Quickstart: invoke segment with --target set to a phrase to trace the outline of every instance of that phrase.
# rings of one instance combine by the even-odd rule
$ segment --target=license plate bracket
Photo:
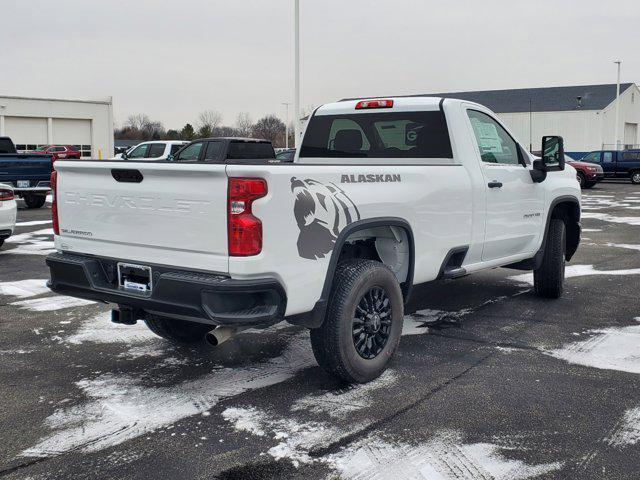
[[[17,183],[17,187],[20,188],[29,188],[30,186],[30,181],[28,180],[18,180]]]
[[[151,267],[142,265],[123,263],[117,263],[118,275],[118,284],[119,288],[132,292],[149,295],[152,293],[153,287],[153,279]]]

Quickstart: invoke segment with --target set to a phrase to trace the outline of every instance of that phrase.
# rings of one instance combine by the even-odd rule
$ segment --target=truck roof
[[[355,108],[358,102],[365,100],[393,100],[393,107],[388,111],[432,111],[439,110],[441,102],[445,99],[441,97],[394,96],[390,97],[371,97],[344,99],[337,102],[325,104],[318,108],[315,113],[317,115],[330,115],[351,113],[355,113]],[[367,111],[380,113],[381,109],[374,109],[370,110],[363,110],[357,112],[359,113],[366,113]],[[463,100],[451,99],[446,99],[449,102],[460,102]]]

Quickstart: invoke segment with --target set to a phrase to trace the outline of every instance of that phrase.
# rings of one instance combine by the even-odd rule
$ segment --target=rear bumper
[[[235,280],[225,275],[183,270],[171,266],[151,265],[153,279],[153,291],[149,294],[128,291],[118,286],[117,262],[135,263],[135,261],[110,259],[66,253],[53,253],[47,257],[46,262],[50,269],[51,279],[47,285],[56,293],[129,307],[135,311],[136,318],[143,318],[145,312],[167,317],[219,326],[267,326],[283,320],[286,307],[286,295],[281,284],[274,279]]]

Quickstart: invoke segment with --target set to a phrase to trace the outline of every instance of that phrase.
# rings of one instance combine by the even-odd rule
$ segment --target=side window
[[[337,119],[332,122],[330,130],[327,148],[331,151],[339,151],[351,153],[359,151],[368,151],[370,148],[370,144],[364,132],[358,123],[349,119]]]
[[[489,116],[481,112],[473,110],[468,110],[467,113],[470,120],[481,156],[482,161],[488,163],[515,165],[520,164],[518,153],[518,147],[516,143],[501,125]]]
[[[582,161],[588,162],[591,163],[600,163],[600,152],[591,152],[584,157],[583,156]]]
[[[203,146],[203,142],[196,142],[198,143],[193,143],[184,148],[180,153],[175,159],[175,161],[181,161],[185,162],[190,161],[198,161],[200,154],[200,152]]]
[[[165,144],[157,143],[153,143],[155,144],[150,144],[147,155],[148,158],[158,158],[162,156],[163,156],[165,149]]]
[[[172,144],[171,147],[170,154],[173,155],[181,148],[182,148],[183,145],[177,144]]]
[[[207,148],[205,154],[204,161],[211,161],[218,160],[219,158],[222,146],[222,143],[218,141],[208,142]]]
[[[603,163],[609,163],[613,162],[613,152],[603,152]]]
[[[131,152],[128,156],[129,159],[141,158],[145,158],[149,146],[148,144],[144,144],[137,147],[133,150]]]

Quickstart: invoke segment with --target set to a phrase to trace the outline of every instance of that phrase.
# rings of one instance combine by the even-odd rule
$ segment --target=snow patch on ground
[[[606,439],[606,442],[613,446],[620,447],[625,447],[634,445],[640,441],[640,406],[626,411],[621,421],[617,424],[609,438]]]
[[[293,411],[307,410],[317,414],[323,413],[336,418],[345,418],[349,413],[369,407],[373,401],[370,395],[375,391],[392,386],[397,380],[397,374],[391,370],[388,370],[377,379],[366,384],[350,386],[340,390],[330,391],[323,393],[308,395],[297,400],[293,405],[291,409]]]
[[[16,227],[23,227],[36,226],[50,224],[52,223],[52,220],[44,220],[40,221],[36,221],[18,222],[16,223]]]
[[[358,443],[330,457],[328,461],[343,479],[357,479],[374,478],[382,480],[393,479],[447,480],[451,479],[460,480],[486,479],[505,480],[526,479],[550,473],[562,469],[563,463],[559,462],[536,465],[529,465],[519,460],[508,459],[502,456],[498,445],[487,443],[464,444],[461,439],[461,435],[454,432],[442,432],[427,443],[415,445],[396,443],[374,437]]]
[[[315,364],[307,344],[307,335],[301,334],[294,337],[280,356],[243,367],[217,369],[199,378],[171,386],[150,387],[142,385],[138,377],[112,373],[75,383],[87,398],[84,403],[56,410],[44,423],[53,431],[34,446],[23,451],[21,455],[29,457],[45,457],[75,450],[94,452],[119,444],[197,414],[205,414],[222,399],[232,397],[250,390],[263,388],[286,381],[303,369]]]
[[[32,232],[15,235],[5,240],[6,244],[19,244],[19,246],[15,248],[3,250],[0,253],[11,254],[40,255],[46,255],[55,252],[53,238],[53,229],[43,229]]]
[[[640,217],[636,216],[627,217],[617,216],[605,213],[589,212],[583,212],[581,216],[584,219],[594,219],[612,223],[624,223],[635,226],[640,226]]]
[[[589,228],[583,228],[582,230],[583,234],[585,232],[601,232],[602,230],[603,229]]]
[[[594,335],[585,340],[572,343],[556,350],[543,350],[544,353],[571,363],[602,369],[622,371],[631,373],[640,374],[640,324],[620,328],[616,327],[589,331]]]
[[[23,309],[39,312],[48,311],[52,311],[95,304],[95,302],[88,300],[77,298],[57,295],[43,298],[23,300],[11,303],[13,305]]]
[[[611,243],[607,243],[604,245],[611,247],[622,248],[640,251],[640,245],[634,244],[623,244]]]
[[[222,414],[223,418],[233,424],[234,428],[239,431],[251,433],[260,436],[268,436],[280,442],[275,446],[269,449],[267,453],[277,460],[288,459],[296,466],[302,463],[312,463],[312,459],[309,455],[309,451],[316,446],[330,442],[343,434],[338,428],[319,422],[298,422],[292,418],[279,418],[256,408],[228,408]]]
[[[572,265],[565,268],[565,278],[596,275],[640,275],[640,268],[632,269],[608,270],[596,270],[593,265]],[[507,277],[510,281],[511,280],[532,285],[534,284],[533,273],[528,273]]]
[[[71,344],[94,343],[112,343],[133,344],[155,340],[159,338],[149,330],[143,322],[139,322],[133,325],[114,324],[111,320],[110,312],[106,312],[97,315],[84,322],[75,334],[65,338],[65,342]]]
[[[47,279],[28,279],[24,280],[11,282],[0,282],[0,295],[14,296],[18,298],[26,298],[43,294],[50,292],[46,285]]]
[[[373,478],[381,480],[410,479],[435,480],[440,479],[468,479],[489,478],[501,480],[512,479],[524,479],[556,471],[562,467],[561,462],[530,466],[521,461],[504,458],[500,453],[500,447],[489,443],[463,444],[461,435],[454,432],[442,432],[426,443],[415,445],[389,442],[374,435],[357,442],[335,454],[313,459],[308,453],[313,449],[336,440],[347,433],[331,425],[317,422],[298,422],[290,418],[284,419],[252,407],[248,408],[227,408],[222,415],[236,430],[264,437],[268,436],[279,442],[266,452],[276,460],[287,459],[295,465],[313,463],[323,463],[340,475],[341,479],[360,479]]]

